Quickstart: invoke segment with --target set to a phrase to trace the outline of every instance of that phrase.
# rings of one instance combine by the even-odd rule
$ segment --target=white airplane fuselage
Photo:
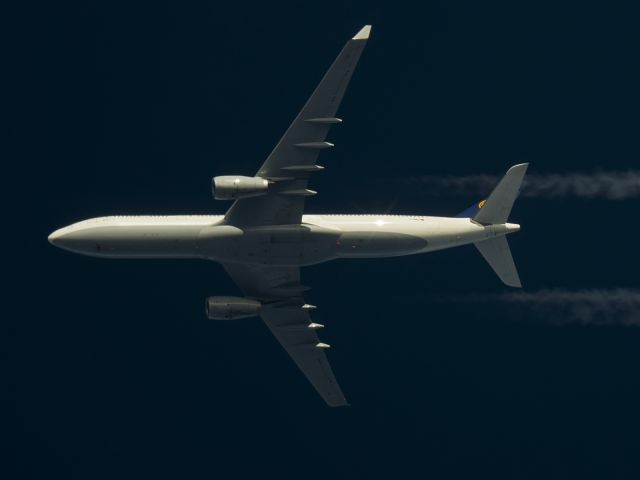
[[[211,178],[211,194],[217,200],[234,201],[224,215],[122,216],[101,217],[78,222],[53,232],[48,239],[55,246],[88,256],[111,258],[198,258],[219,262],[242,293],[243,297],[209,296],[205,301],[207,319],[225,321],[259,316],[327,404],[336,407],[349,405],[324,352],[331,346],[320,340],[319,331],[324,325],[313,320],[311,312],[316,307],[306,302],[299,268],[342,258],[376,258],[415,255],[472,243],[506,286],[522,287],[505,235],[520,229],[519,225],[507,222],[528,166],[524,163],[512,166],[485,200],[476,203],[453,218],[409,215],[304,215],[305,199],[316,192],[308,188],[311,177],[325,168],[317,163],[320,152],[334,147],[327,139],[330,128],[343,122],[336,115],[348,84],[371,31],[371,25],[366,25],[349,40],[300,111],[253,177],[238,175],[222,175]],[[393,164],[384,171],[392,172]]]
[[[303,224],[240,228],[225,224],[223,216],[195,216],[115,216],[94,218],[76,223],[56,231],[49,236],[49,241],[56,246],[78,253],[98,257],[121,258],[200,258],[229,263],[302,266],[316,264],[339,258],[370,258],[391,257],[424,253],[472,243],[520,230],[517,224],[482,225],[469,218],[457,218],[421,216],[379,215],[303,215]]]

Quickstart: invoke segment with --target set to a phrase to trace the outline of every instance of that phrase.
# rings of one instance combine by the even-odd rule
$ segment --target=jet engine
[[[251,317],[260,315],[261,303],[258,301],[246,298],[236,297],[208,297],[205,304],[206,314],[209,319],[220,320],[231,320]]]
[[[213,195],[216,200],[232,200],[266,194],[268,189],[269,183],[266,179],[258,177],[232,176],[217,176],[212,179],[212,191]]]

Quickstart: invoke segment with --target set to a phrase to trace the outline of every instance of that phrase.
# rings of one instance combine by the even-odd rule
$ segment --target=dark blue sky
[[[339,113],[345,122],[329,134],[337,148],[321,157],[326,169],[311,185],[321,193],[309,201],[307,212],[379,212],[454,215],[477,198],[419,195],[379,179],[437,174],[502,173],[512,164],[528,161],[534,173],[637,169],[640,147],[637,8],[580,2],[344,2],[301,2],[291,9],[275,4],[154,2],[148,5],[106,2],[77,6],[44,3],[16,12],[10,56],[10,136],[17,148],[5,160],[5,211],[18,217],[8,261],[6,335],[8,416],[6,478],[452,478],[639,478],[640,329],[619,327],[552,327],[547,318],[522,318],[498,305],[455,305],[426,302],[423,296],[502,292],[506,290],[472,247],[397,259],[334,262],[303,270],[304,283],[314,287],[307,300],[321,306],[314,318],[327,326],[322,338],[334,346],[329,357],[352,408],[328,409],[258,319],[221,324],[205,320],[202,303],[207,295],[238,293],[219,265],[202,261],[108,261],[72,255],[49,246],[45,237],[56,228],[86,218],[111,214],[222,213],[228,205],[211,199],[209,181],[214,174],[255,173],[347,39],[368,22],[374,29]],[[637,200],[520,199],[512,216],[524,229],[509,239],[526,289],[638,288]]]

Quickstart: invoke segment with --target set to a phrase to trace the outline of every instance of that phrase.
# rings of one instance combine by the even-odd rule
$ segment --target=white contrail
[[[521,196],[526,197],[552,198],[563,197],[602,198],[617,200],[640,197],[640,171],[617,171],[586,173],[540,174],[530,173],[525,177],[521,191]],[[488,195],[502,176],[488,175],[468,175],[466,176],[424,176],[403,180],[404,183],[418,186],[430,195],[458,194]]]
[[[575,324],[588,325],[616,325],[629,326],[640,325],[640,290],[620,288],[616,289],[590,289],[580,290],[546,289],[533,292],[522,291],[491,294],[475,294],[433,298],[436,303],[496,304],[511,308],[499,310],[504,314],[515,317],[531,320],[540,320],[557,325]]]

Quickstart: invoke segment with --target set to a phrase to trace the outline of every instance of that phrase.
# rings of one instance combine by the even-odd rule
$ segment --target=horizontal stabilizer
[[[520,288],[522,287],[517,270],[515,266],[507,240],[505,236],[501,236],[490,239],[473,243],[477,248],[483,257],[489,264],[501,280],[508,286]]]

